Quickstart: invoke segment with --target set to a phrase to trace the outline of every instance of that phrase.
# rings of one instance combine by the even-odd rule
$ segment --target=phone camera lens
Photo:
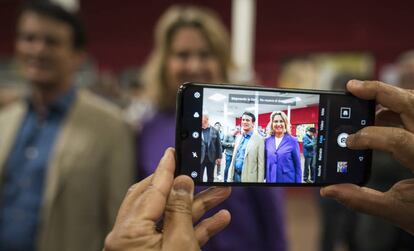
[[[181,138],[184,139],[185,139],[189,136],[187,131],[183,131],[182,133],[181,131]]]

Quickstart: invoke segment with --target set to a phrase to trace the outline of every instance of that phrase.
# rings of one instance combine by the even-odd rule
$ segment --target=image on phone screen
[[[215,184],[238,185],[248,184],[267,185],[318,185],[347,182],[360,184],[365,182],[368,177],[371,163],[371,151],[363,150],[351,150],[346,147],[346,137],[364,127],[373,123],[374,106],[372,102],[364,101],[343,93],[322,92],[299,90],[272,90],[261,88],[190,84],[180,90],[177,115],[177,142],[178,172],[191,176],[197,184]]]

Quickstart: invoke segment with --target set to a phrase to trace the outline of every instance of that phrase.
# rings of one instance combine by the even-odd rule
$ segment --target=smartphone
[[[177,162],[176,175],[189,175],[197,185],[258,186],[321,186],[331,184],[344,183],[365,184],[370,175],[372,150],[351,150],[346,147],[346,139],[348,135],[374,123],[375,109],[375,102],[362,100],[346,92],[270,88],[221,84],[184,83],[179,89],[177,94],[176,127],[176,154]]]

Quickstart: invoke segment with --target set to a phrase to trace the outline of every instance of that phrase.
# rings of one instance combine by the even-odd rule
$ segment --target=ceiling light
[[[225,95],[218,93],[216,93],[212,95],[208,98],[214,101],[219,102],[225,99],[226,97]]]

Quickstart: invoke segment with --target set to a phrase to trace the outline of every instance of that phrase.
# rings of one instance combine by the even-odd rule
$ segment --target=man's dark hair
[[[307,131],[314,133],[316,133],[316,129],[313,127],[309,127],[308,129],[307,127]]]
[[[247,111],[243,113],[242,116],[245,115],[250,116],[252,118],[252,122],[255,122],[256,119],[254,114],[250,112],[247,112]]]
[[[29,1],[23,5],[19,12],[18,16],[20,19],[22,15],[28,12],[33,12],[37,14],[51,18],[60,21],[69,25],[72,30],[73,48],[77,50],[85,49],[86,40],[86,36],[84,27],[81,21],[77,15],[71,13],[63,8],[59,5],[52,3],[48,1]]]

